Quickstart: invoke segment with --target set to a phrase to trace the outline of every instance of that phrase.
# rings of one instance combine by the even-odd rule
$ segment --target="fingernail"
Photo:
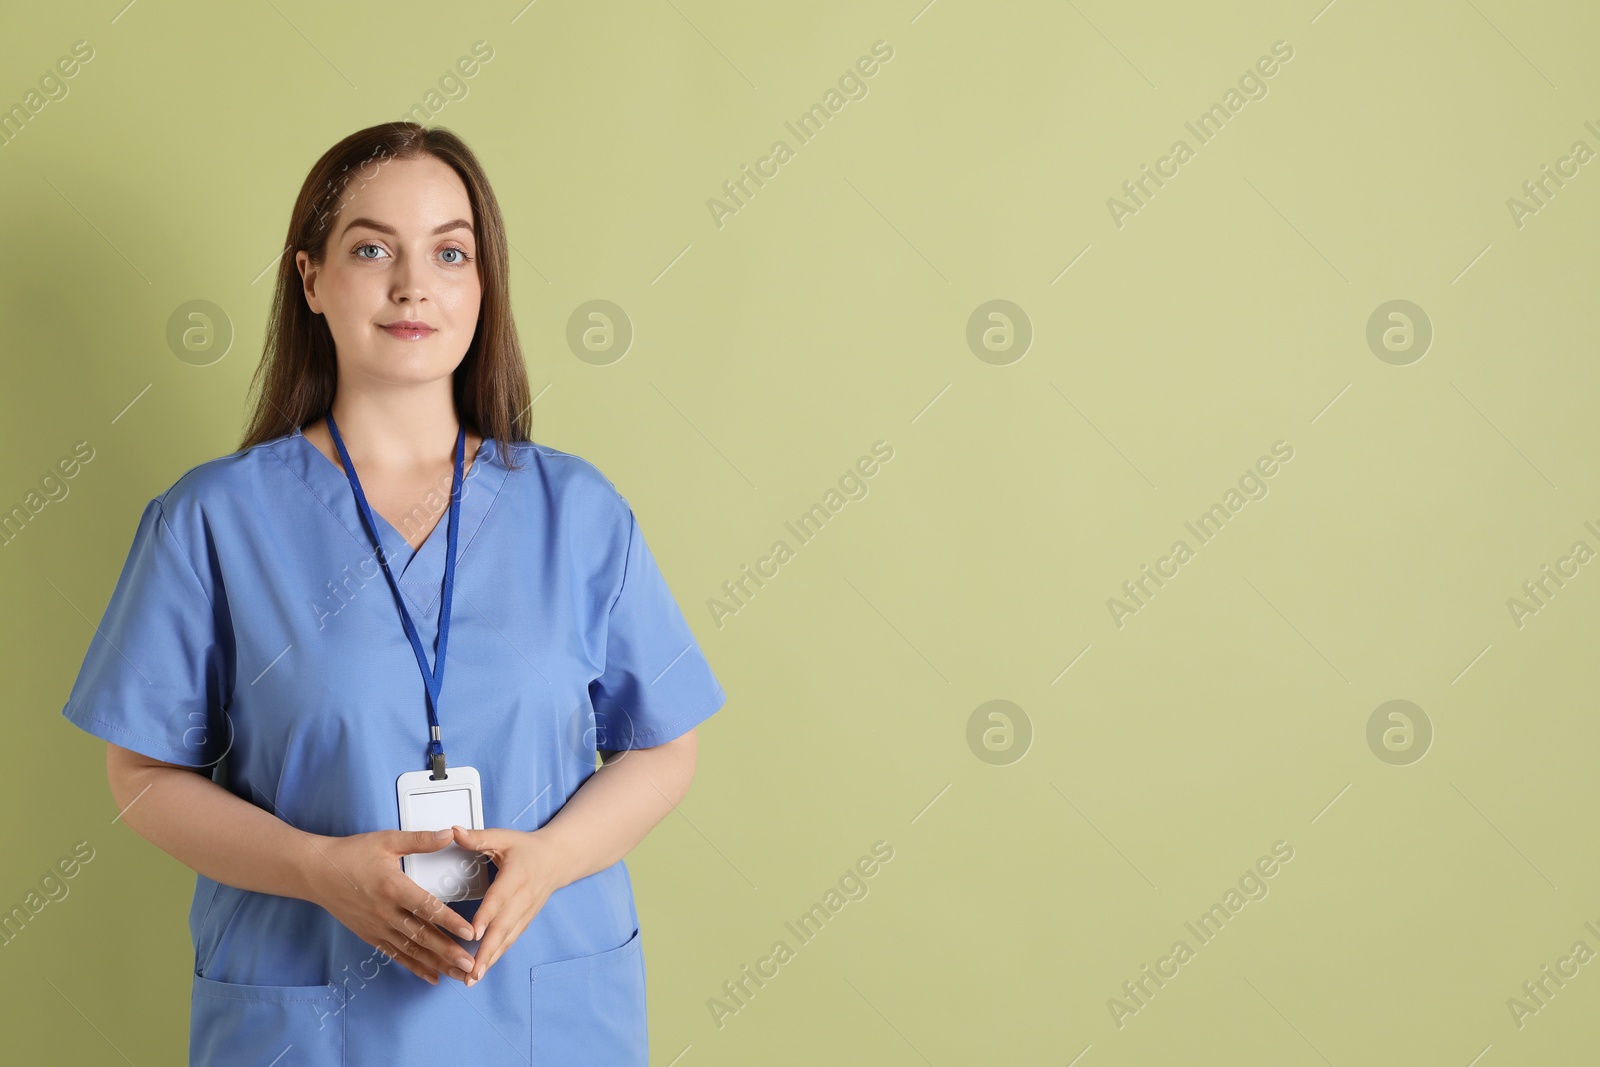
[[[470,958],[462,957],[462,962],[459,963],[460,968],[466,973],[471,974],[474,963]]]
[[[454,834],[453,831],[448,829],[443,829],[435,832],[435,837],[440,837]]]

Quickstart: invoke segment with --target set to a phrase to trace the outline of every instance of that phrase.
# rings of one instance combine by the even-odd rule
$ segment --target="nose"
[[[398,303],[417,303],[427,298],[428,275],[426,266],[414,257],[407,256],[402,258],[391,275],[393,282],[392,298]]]

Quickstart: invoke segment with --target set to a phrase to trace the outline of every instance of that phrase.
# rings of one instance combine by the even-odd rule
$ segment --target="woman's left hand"
[[[454,825],[455,843],[466,851],[484,854],[499,868],[471,921],[479,944],[474,956],[475,964],[465,985],[474,985],[512,944],[542,908],[552,892],[563,885],[561,858],[549,839],[538,831],[523,831],[501,828],[474,830]]]

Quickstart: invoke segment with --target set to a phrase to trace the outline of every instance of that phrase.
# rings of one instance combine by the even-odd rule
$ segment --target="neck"
[[[453,460],[459,422],[451,393],[451,381],[448,377],[425,385],[370,389],[337,388],[331,411],[353,461],[366,468],[398,469],[428,467]],[[466,442],[470,450],[474,435],[468,432]]]

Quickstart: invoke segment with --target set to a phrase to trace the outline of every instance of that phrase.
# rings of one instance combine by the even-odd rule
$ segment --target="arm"
[[[687,794],[697,763],[697,740],[693,729],[676,739],[654,747],[602,753],[602,764],[543,827],[531,832],[500,828],[483,830],[457,829],[454,841],[464,849],[487,854],[500,868],[473,919],[480,942],[468,986],[476,983],[520,935],[555,890],[613,865],[635,847]]]
[[[190,868],[215,881],[246,890],[310,900],[308,870],[313,862],[321,862],[316,851],[317,835],[308,834],[224,789],[209,778],[205,770],[157,760],[108,742],[107,773],[111,794],[127,826]]]
[[[305,832],[211,781],[205,770],[157,760],[108,742],[107,773],[111,792],[125,823],[143,837],[206,878],[244,890],[306,900],[321,906],[364,940],[402,962],[412,972],[436,985],[438,973],[463,976],[472,959],[439,928],[470,938],[471,925],[402,873],[399,854],[443,849],[452,839],[435,840],[428,832],[379,831],[342,838]]]
[[[563,886],[608,867],[624,857],[687,795],[697,765],[697,740],[694,730],[657,747],[602,753],[602,764],[537,833],[550,840],[559,859],[559,885]]]

